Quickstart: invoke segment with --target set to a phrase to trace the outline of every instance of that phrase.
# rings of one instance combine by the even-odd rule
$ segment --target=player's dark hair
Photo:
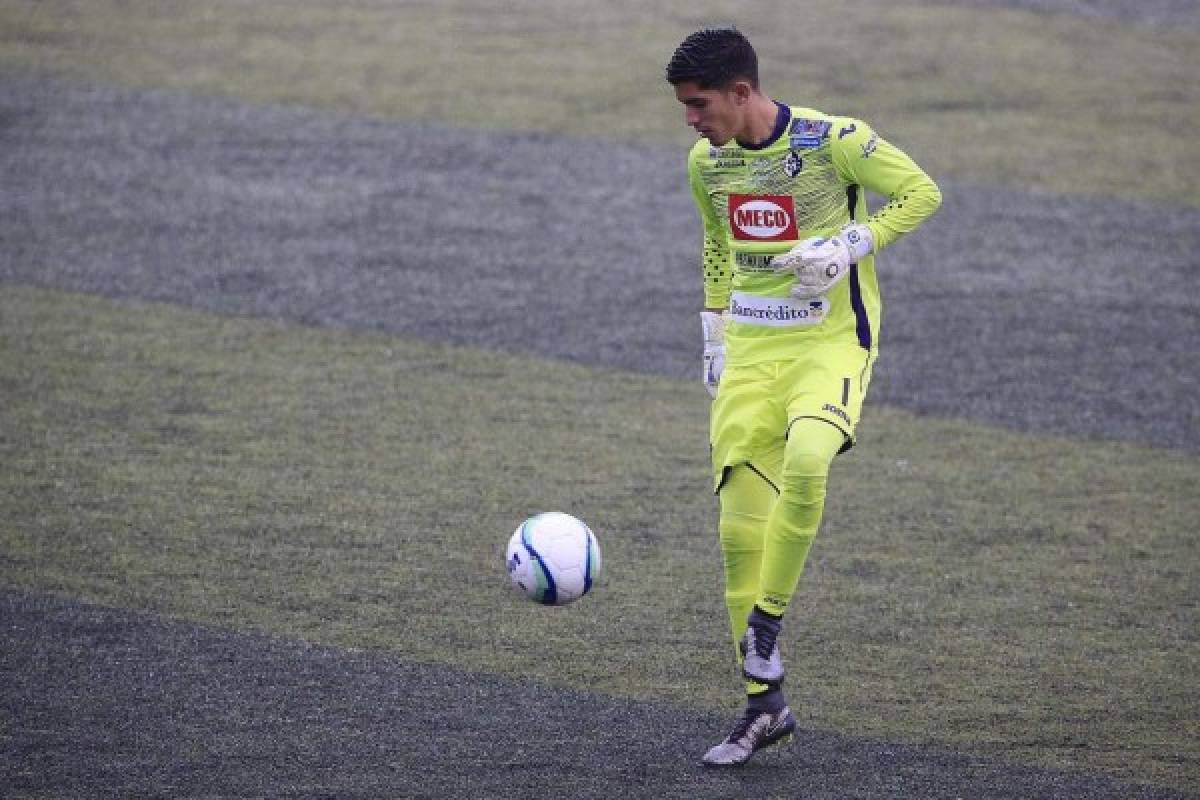
[[[676,49],[666,69],[666,80],[674,86],[686,82],[696,82],[701,89],[725,89],[737,80],[746,80],[755,90],[759,87],[758,64],[756,52],[744,35],[733,27],[698,30],[687,37]]]

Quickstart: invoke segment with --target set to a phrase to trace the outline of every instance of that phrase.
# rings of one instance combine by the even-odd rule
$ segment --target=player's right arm
[[[701,176],[697,160],[704,148],[701,142],[691,152],[688,163],[689,185],[702,222],[703,232],[702,266],[703,278],[704,308],[701,312],[703,343],[702,381],[714,398],[724,364],[724,312],[729,303],[732,277],[730,250],[725,230],[713,207],[710,196]]]
[[[726,231],[713,206],[707,187],[703,181],[698,162],[705,150],[703,141],[691,150],[688,162],[688,176],[690,189],[703,225],[703,242],[702,259],[704,306],[707,310],[721,311],[729,306],[732,279],[731,258]]]

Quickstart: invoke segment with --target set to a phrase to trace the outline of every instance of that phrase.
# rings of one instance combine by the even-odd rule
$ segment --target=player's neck
[[[738,143],[745,146],[756,147],[766,144],[775,131],[780,109],[774,100],[764,94],[757,93],[752,96],[743,127],[735,137]]]

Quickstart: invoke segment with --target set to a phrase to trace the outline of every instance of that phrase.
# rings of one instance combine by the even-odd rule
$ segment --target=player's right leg
[[[737,646],[747,628],[747,621],[759,589],[765,525],[776,499],[776,491],[772,484],[750,465],[740,464],[729,469],[720,487],[720,538],[725,576],[725,598],[736,656],[742,658]],[[719,767],[743,765],[759,750],[790,736],[796,725],[780,687],[747,681],[747,707],[729,735],[705,754],[702,762],[707,766]]]
[[[746,631],[748,618],[760,589],[760,580],[766,525],[777,496],[774,486],[752,467],[746,464],[741,464],[728,469],[719,492],[720,507],[719,526],[720,544],[724,573],[724,599],[727,608],[736,658],[741,659],[738,644]]]
[[[701,763],[709,767],[735,767],[745,764],[758,751],[775,744],[790,739],[796,727],[796,720],[783,700],[781,691],[777,689],[770,693],[751,697],[745,710],[726,739],[714,746],[705,755]]]

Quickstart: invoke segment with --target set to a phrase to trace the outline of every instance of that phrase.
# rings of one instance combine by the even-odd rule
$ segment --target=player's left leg
[[[846,435],[842,430],[821,419],[805,418],[794,421],[791,427],[785,451],[780,495],[768,520],[765,538],[763,564],[756,604],[760,609],[776,616],[783,616],[795,590],[822,518],[831,463],[846,442]]]
[[[779,496],[768,519],[765,535],[759,589],[742,644],[744,655],[743,669],[747,678],[770,684],[782,683],[784,675],[783,662],[777,643],[782,618],[795,591],[823,515],[828,473],[833,459],[845,444],[846,436],[842,430],[823,420],[803,417],[792,424],[786,446]]]
[[[783,682],[784,670],[777,640],[784,614],[792,598],[822,518],[828,472],[834,456],[852,445],[870,379],[875,353],[855,346],[829,346],[817,348],[788,365],[780,376],[789,421],[779,480],[780,495],[766,526],[760,588],[741,646],[746,653],[742,669],[747,678],[773,684]]]

